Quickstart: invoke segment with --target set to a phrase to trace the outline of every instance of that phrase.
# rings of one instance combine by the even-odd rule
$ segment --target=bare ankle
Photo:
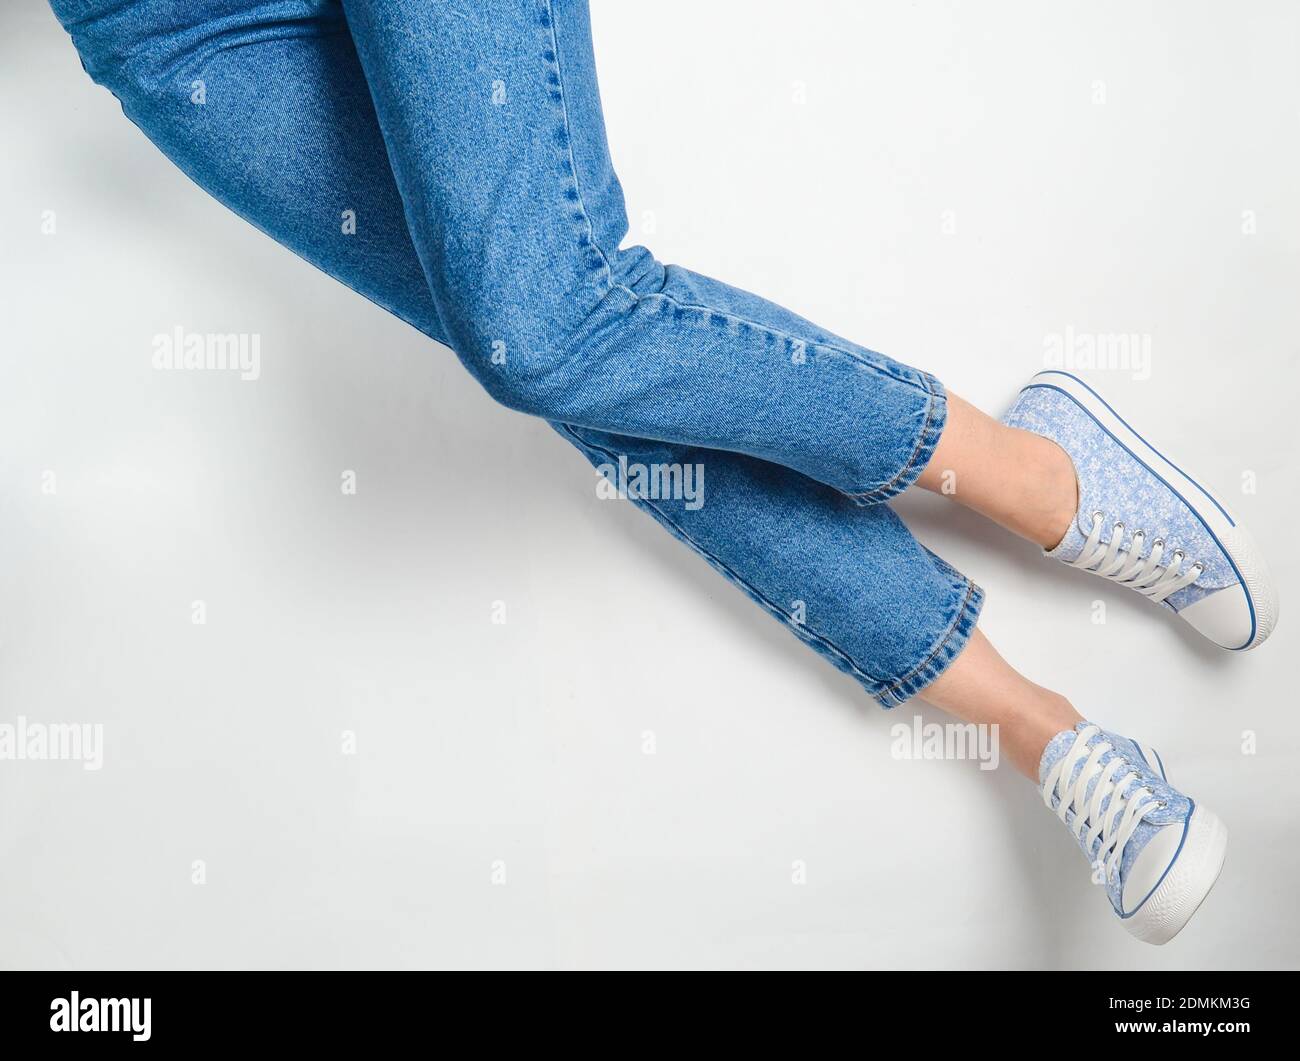
[[[921,488],[944,495],[984,515],[1017,534],[1050,550],[1062,540],[1077,511],[1077,481],[1072,459],[1056,443],[1031,432],[1001,424],[951,393],[947,424],[929,464],[916,482]]]
[[[1021,533],[1047,550],[1055,548],[1065,536],[1077,512],[1079,502],[1076,470],[1069,455],[1053,441],[1018,429],[1010,429],[1024,437],[1017,440],[1025,455],[1025,479],[1026,491],[1022,509],[1024,525]]]

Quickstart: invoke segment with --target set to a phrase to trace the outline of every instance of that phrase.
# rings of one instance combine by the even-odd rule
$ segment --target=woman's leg
[[[626,452],[652,463],[700,461],[708,470],[708,503],[702,506],[642,499],[639,503],[888,706],[919,692],[965,720],[996,725],[1014,764],[1041,784],[1047,801],[1076,833],[1129,930],[1156,943],[1172,937],[1204,897],[1222,861],[1223,826],[1166,784],[1158,757],[1131,741],[1082,723],[1066,702],[1013,672],[974,629],[979,590],[919,546],[886,506],[856,507],[841,494],[777,465],[733,454],[651,443],[557,424],[598,465]],[[285,20],[283,3],[247,19],[190,25],[194,8],[159,3],[151,22],[147,3],[124,8],[114,0],[56,0],[56,9],[73,33],[88,69],[122,98],[127,113],[196,181],[281,242],[437,338],[441,333],[405,229],[390,173],[372,164],[379,137],[349,39],[328,11]],[[356,209],[365,221],[353,241],[338,238],[336,210]],[[1107,810],[1093,827],[1084,810],[1104,799]],[[195,82],[202,86],[202,104],[184,102]],[[1160,806],[1149,810],[1148,791]]]
[[[1089,384],[1063,371],[1046,371],[1035,376],[1023,389],[1001,424],[950,394],[947,424],[932,459],[916,482],[920,487],[947,495],[1039,545],[1054,559],[1137,591],[1223,648],[1246,651],[1263,643],[1274,629],[1279,611],[1278,590],[1255,540],[1212,493],[1173,463],[1124,419]]]
[[[1020,773],[1037,782],[1043,752],[1052,738],[1082,721],[1082,717],[1066,697],[1036,684],[1011,667],[977,628],[959,658],[921,694],[922,698],[964,721],[997,727],[1001,749]]]
[[[741,452],[786,465],[868,504],[885,500],[919,480],[949,479],[954,497],[1055,552],[1057,558],[1143,592],[1223,647],[1242,650],[1263,643],[1277,619],[1277,594],[1258,549],[1221,503],[1170,463],[1080,380],[1037,381],[1015,414],[1024,431],[998,424],[945,394],[933,377],[836,338],[765,300],[620,246],[627,229],[621,192],[609,161],[584,0],[491,0],[468,6],[441,0],[343,0],[435,307],[452,347],[490,391],[509,404],[581,427]],[[1076,495],[1075,461],[1085,464]],[[955,431],[944,429],[957,407]]]
[[[254,5],[245,0],[179,5],[161,0],[124,6],[114,0],[55,0],[55,9],[72,33],[88,71],[118,95],[128,116],[199,185],[278,241],[439,341],[445,339],[412,243],[361,70],[337,4]],[[778,465],[732,453],[643,440],[559,423],[556,428],[597,466],[626,464],[702,468],[703,505],[682,497],[632,498],[836,666],[852,675],[885,706],[900,703],[931,681],[962,650],[983,599],[975,585],[919,545],[888,506],[858,506],[836,491]],[[355,234],[344,233],[339,216],[355,210]]]
[[[471,4],[434,0],[344,0],[347,13],[438,318],[454,351],[490,393],[509,406],[583,428],[738,452],[785,465],[867,503],[885,500],[907,487],[924,468],[944,426],[944,389],[932,376],[841,339],[773,303],[674,265],[662,265],[643,247],[621,247],[627,228],[623,199],[606,144],[585,0],[492,0]]]
[[[1040,435],[1001,424],[955,395],[949,395],[949,419],[932,459],[918,479],[916,486],[947,496],[1021,536],[1049,550],[1061,541],[1078,508],[1078,492],[1073,462],[1060,446]]]

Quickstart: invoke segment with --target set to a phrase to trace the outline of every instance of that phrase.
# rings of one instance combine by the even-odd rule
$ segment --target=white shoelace
[[[1069,564],[1133,588],[1158,603],[1178,590],[1195,582],[1204,569],[1204,564],[1196,562],[1183,569],[1186,557],[1182,550],[1173,550],[1168,561],[1162,563],[1166,544],[1162,538],[1155,539],[1146,558],[1140,556],[1146,536],[1143,530],[1134,531],[1129,546],[1122,545],[1126,526],[1121,522],[1114,523],[1109,545],[1100,542],[1104,518],[1103,512],[1094,512],[1092,529],[1078,557]]]
[[[1107,878],[1117,871],[1122,862],[1125,847],[1147,810],[1164,805],[1149,788],[1142,785],[1125,794],[1125,788],[1139,777],[1138,771],[1103,738],[1089,747],[1088,741],[1101,732],[1097,726],[1088,726],[1078,733],[1070,749],[1049,771],[1043,783],[1042,792],[1046,804],[1050,809],[1053,795],[1060,797],[1056,815],[1064,822],[1069,811],[1076,815],[1071,829],[1084,845],[1094,863],[1105,858],[1104,868]],[[1099,761],[1108,750],[1116,752],[1103,768]],[[1083,765],[1073,783],[1074,767],[1082,761]],[[1096,779],[1091,799],[1087,797],[1088,786]],[[1102,844],[1094,856],[1092,849],[1099,838]],[[1110,801],[1103,814],[1102,805],[1108,797]]]

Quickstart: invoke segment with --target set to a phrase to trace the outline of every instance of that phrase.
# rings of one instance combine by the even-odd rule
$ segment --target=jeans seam
[[[966,615],[969,606],[978,588],[972,580],[965,578],[965,592],[952,621],[929,655],[918,665],[883,689],[881,695],[895,697],[898,690],[927,668],[943,651],[956,633]]]
[[[573,137],[565,90],[561,50],[558,41],[558,30],[552,0],[544,0],[548,34],[553,61],[547,63],[552,67],[557,80],[556,90],[559,97],[557,104],[565,135],[565,149],[569,171],[577,198],[577,206],[582,214],[587,233],[587,240],[600,257],[604,267],[606,291],[618,286],[615,282],[609,256],[597,241],[591,215],[586,205],[573,147]],[[565,345],[564,353],[568,352],[571,342]]]
[[[639,294],[624,284],[611,282],[608,292],[617,292],[631,300],[631,310],[652,299],[662,300],[680,309],[720,317],[792,344],[801,344],[808,349],[829,351],[857,365],[920,391],[930,398],[925,426],[921,434],[921,439],[903,471],[885,484],[860,492],[841,490],[844,495],[855,500],[871,500],[875,494],[887,491],[910,467],[923,447],[925,433],[932,422],[936,393],[925,374],[921,374],[921,382],[898,373],[883,365],[877,364],[855,352],[832,344],[802,338],[720,308],[678,301],[674,296],[660,292],[644,295]],[[557,357],[562,360],[581,340],[581,325],[559,351]],[[602,256],[608,269],[608,260],[593,240],[593,246]]]
[[[558,28],[552,0],[544,0],[548,33],[554,61],[550,63],[559,81],[557,88],[559,99],[557,104],[565,135],[567,163],[577,196],[577,207],[582,213],[588,241],[601,258],[605,275],[606,291],[618,289],[632,300],[633,308],[651,298],[662,299],[681,309],[716,315],[784,340],[811,348],[830,351],[852,362],[908,385],[933,393],[926,381],[920,382],[885,365],[876,363],[856,352],[830,343],[802,338],[715,307],[682,302],[664,291],[642,295],[616,280],[609,256],[596,239],[595,228],[582,191],[582,185],[573,151],[573,134],[567,106],[561,50],[558,41]],[[579,340],[577,333],[565,345],[559,354],[562,359]]]
[[[716,315],[745,326],[811,349],[829,351],[866,368],[932,394],[927,383],[919,383],[915,380],[892,370],[886,365],[877,364],[852,350],[819,340],[803,338],[742,316],[737,315],[725,309],[699,304],[682,302],[673,296],[663,292],[655,292],[643,296],[622,285],[615,285],[621,287],[638,303],[651,299],[662,299],[681,309]]]
[[[745,590],[800,637],[798,631],[803,630],[805,638],[818,644],[841,660],[852,674],[869,683],[877,690],[883,685],[883,680],[872,675],[861,667],[849,654],[824,636],[815,632],[805,624],[795,624],[784,610],[718,557],[696,540],[660,506],[653,503],[651,499],[631,497],[632,502],[652,511],[684,541]],[[581,446],[598,453],[609,459],[617,459],[617,454],[582,437],[573,425],[559,424],[560,428]],[[881,695],[873,690],[873,695]]]
[[[871,503],[885,500],[899,491],[895,489],[898,483],[908,476],[922,451],[927,448],[938,405],[938,395],[930,382],[931,377],[926,376],[928,399],[925,422],[918,434],[916,444],[906,463],[902,467],[890,480],[878,486],[859,492],[853,492],[846,495],[860,503]]]

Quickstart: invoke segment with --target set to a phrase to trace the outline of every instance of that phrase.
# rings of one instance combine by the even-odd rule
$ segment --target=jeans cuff
[[[866,506],[884,502],[908,489],[922,473],[929,463],[946,424],[947,410],[947,397],[945,388],[938,378],[926,372],[917,372],[928,394],[924,421],[908,458],[894,477],[879,486],[863,492],[850,493],[846,495],[859,505]]]
[[[886,710],[900,705],[919,693],[940,675],[962,651],[976,625],[984,600],[984,592],[978,585],[953,570],[956,579],[954,586],[958,603],[955,616],[942,636],[921,664],[901,678],[875,692],[877,699]]]

